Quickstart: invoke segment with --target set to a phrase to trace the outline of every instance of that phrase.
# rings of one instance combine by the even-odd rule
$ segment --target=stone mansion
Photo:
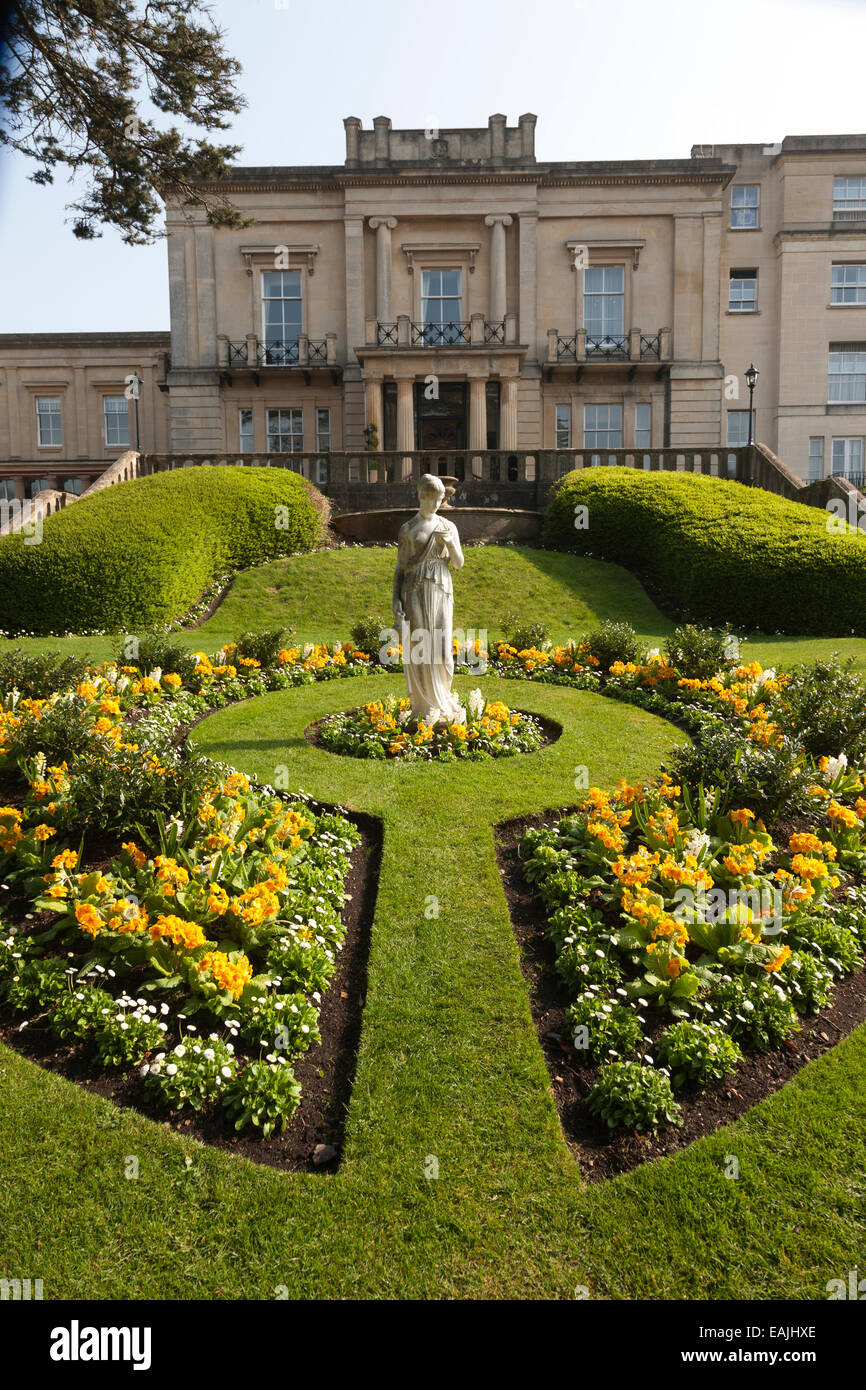
[[[455,451],[701,448],[749,443],[748,365],[758,367],[753,434],[802,479],[863,474],[866,427],[866,135],[790,136],[776,145],[693,146],[689,159],[546,162],[535,154],[536,116],[527,113],[513,127],[499,114],[477,129],[395,130],[387,117],[345,119],[345,161],[337,166],[235,167],[218,188],[251,222],[244,230],[218,228],[184,206],[166,209],[171,333],[0,334],[0,498],[85,489],[127,448],[193,462],[220,455],[304,455],[303,472],[327,487],[327,453],[365,449]],[[126,385],[132,373],[141,380],[137,410]]]

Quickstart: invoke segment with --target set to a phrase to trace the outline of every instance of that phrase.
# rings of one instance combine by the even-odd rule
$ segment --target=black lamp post
[[[746,380],[749,390],[749,414],[748,443],[751,447],[754,441],[753,436],[754,431],[753,426],[754,417],[753,404],[754,393],[757,379],[759,374],[758,370],[751,363],[745,374]]]
[[[139,404],[140,392],[143,382],[136,371],[127,378],[128,384],[127,392],[134,401],[135,413],[136,452],[140,453],[140,437]]]

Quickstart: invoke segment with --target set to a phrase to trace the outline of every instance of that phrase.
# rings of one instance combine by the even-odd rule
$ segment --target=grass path
[[[0,1051],[0,1127],[4,1181],[0,1186],[0,1248],[5,1271],[45,1278],[45,1296],[270,1298],[282,1284],[292,1296],[570,1298],[581,1284],[595,1297],[824,1297],[825,1283],[855,1265],[866,1162],[858,1137],[866,1117],[864,1029],[726,1130],[671,1158],[599,1187],[585,1188],[562,1140],[494,858],[493,823],[574,800],[574,768],[588,766],[590,781],[610,786],[621,776],[649,776],[678,735],[672,727],[628,706],[581,692],[485,679],[485,693],[563,722],[564,737],[538,754],[488,764],[399,766],[337,757],[307,745],[302,730],[321,715],[395,687],[395,677],[358,683],[335,682],[269,695],[211,716],[193,734],[197,746],[269,781],[284,764],[294,784],[320,798],[379,815],[384,823],[384,853],[369,959],[369,984],[343,1164],[335,1176],[277,1174],[186,1141],[134,1114],[119,1111],[6,1051]],[[722,1171],[729,1153],[740,1158],[741,1178],[733,1184]],[[123,1179],[129,1154],[140,1156],[140,1179]]]
[[[486,628],[491,636],[500,635],[506,615],[517,612],[522,619],[544,622],[557,642],[578,636],[607,618],[631,622],[648,645],[661,645],[674,626],[655,606],[638,581],[620,565],[526,547],[493,545],[468,549],[466,568],[455,576],[455,622],[464,628]],[[396,549],[356,547],[283,558],[239,574],[223,604],[202,627],[177,635],[190,649],[216,650],[246,630],[285,625],[294,629],[296,641],[346,641],[352,623],[368,614],[387,616]],[[744,648],[744,655],[770,665],[789,665],[838,652],[842,657],[853,656],[859,669],[866,671],[866,639],[785,637],[755,633]],[[58,650],[89,654],[96,661],[114,655],[119,644],[115,637],[75,637],[24,639],[15,644],[26,650]],[[0,653],[10,643],[0,639]]]

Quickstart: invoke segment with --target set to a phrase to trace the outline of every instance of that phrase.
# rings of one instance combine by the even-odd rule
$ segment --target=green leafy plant
[[[656,1044],[656,1056],[659,1063],[671,1073],[672,1086],[679,1087],[689,1081],[705,1085],[735,1070],[742,1057],[740,1049],[729,1035],[717,1026],[688,1019],[673,1024],[662,1033]]]
[[[227,1088],[222,1102],[237,1130],[251,1124],[261,1129],[264,1136],[269,1137],[278,1126],[284,1131],[289,1120],[300,1102],[301,1088],[288,1065],[279,1058],[250,1062]]]
[[[238,1072],[232,1044],[216,1039],[206,1041],[192,1041],[189,1037],[168,1053],[158,1053],[153,1061],[142,1066],[141,1073],[145,1080],[146,1090],[163,1106],[176,1110],[188,1107],[199,1110],[206,1104],[218,1098]]]
[[[632,1061],[615,1061],[605,1066],[587,1098],[588,1108],[612,1130],[618,1128],[656,1133],[661,1125],[667,1123],[682,1124],[682,1111],[674,1096],[669,1078],[651,1066]]]
[[[665,642],[664,649],[671,666],[675,667],[681,676],[691,679],[707,680],[734,664],[731,628],[720,629],[685,624],[676,628],[673,634]]]
[[[530,649],[544,650],[551,645],[551,637],[549,628],[544,622],[524,619],[518,614],[510,613],[502,616],[501,622],[507,643],[518,651]]]
[[[548,548],[583,553],[622,564],[639,574],[659,596],[667,609],[689,620],[721,624],[732,621],[741,629],[824,635],[866,634],[866,538],[852,529],[840,535],[828,534],[825,512],[740,483],[679,472],[646,472],[624,467],[583,468],[565,476],[556,488],[544,518],[542,540]],[[586,529],[574,528],[575,507],[587,506],[591,525]]]
[[[599,994],[588,992],[573,1003],[566,1013],[565,1025],[578,1051],[584,1052],[591,1061],[599,1062],[613,1055],[627,1054],[635,1049],[642,1040],[643,1034],[635,1009],[609,999]]]
[[[358,620],[351,628],[350,635],[356,649],[367,654],[374,660],[378,662],[382,639],[381,634],[390,632],[393,628],[393,623],[377,615],[369,615]]]
[[[851,661],[844,664],[833,658],[819,660],[809,665],[800,665],[787,674],[787,681],[774,708],[774,717],[785,732],[790,734],[813,757],[834,756],[844,750],[853,761],[861,762],[866,754],[866,706],[862,675],[851,668]]]
[[[280,651],[288,647],[292,630],[285,626],[279,626],[274,628],[244,632],[239,636],[234,644],[235,650],[234,657],[253,659],[261,666],[266,668],[276,666]]]
[[[29,547],[19,533],[0,538],[0,631],[41,633],[98,630],[128,633],[166,623],[182,615],[217,576],[282,555],[313,549],[322,538],[322,498],[310,484],[288,469],[226,467],[178,469],[117,484],[45,519],[42,543]]]
[[[607,620],[584,635],[579,647],[580,660],[585,660],[590,656],[597,661],[601,673],[607,673],[611,665],[618,661],[626,663],[639,661],[642,653],[642,644],[634,628],[630,623]]]

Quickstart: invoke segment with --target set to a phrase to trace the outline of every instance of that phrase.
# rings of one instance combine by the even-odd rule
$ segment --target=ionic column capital
[[[392,216],[386,216],[382,217],[373,217],[369,218],[369,225],[371,229],[375,230],[382,226],[392,231],[397,225],[397,218]]]
[[[491,227],[497,224],[507,227],[512,224],[513,219],[510,214],[487,214],[484,220],[486,226]]]

